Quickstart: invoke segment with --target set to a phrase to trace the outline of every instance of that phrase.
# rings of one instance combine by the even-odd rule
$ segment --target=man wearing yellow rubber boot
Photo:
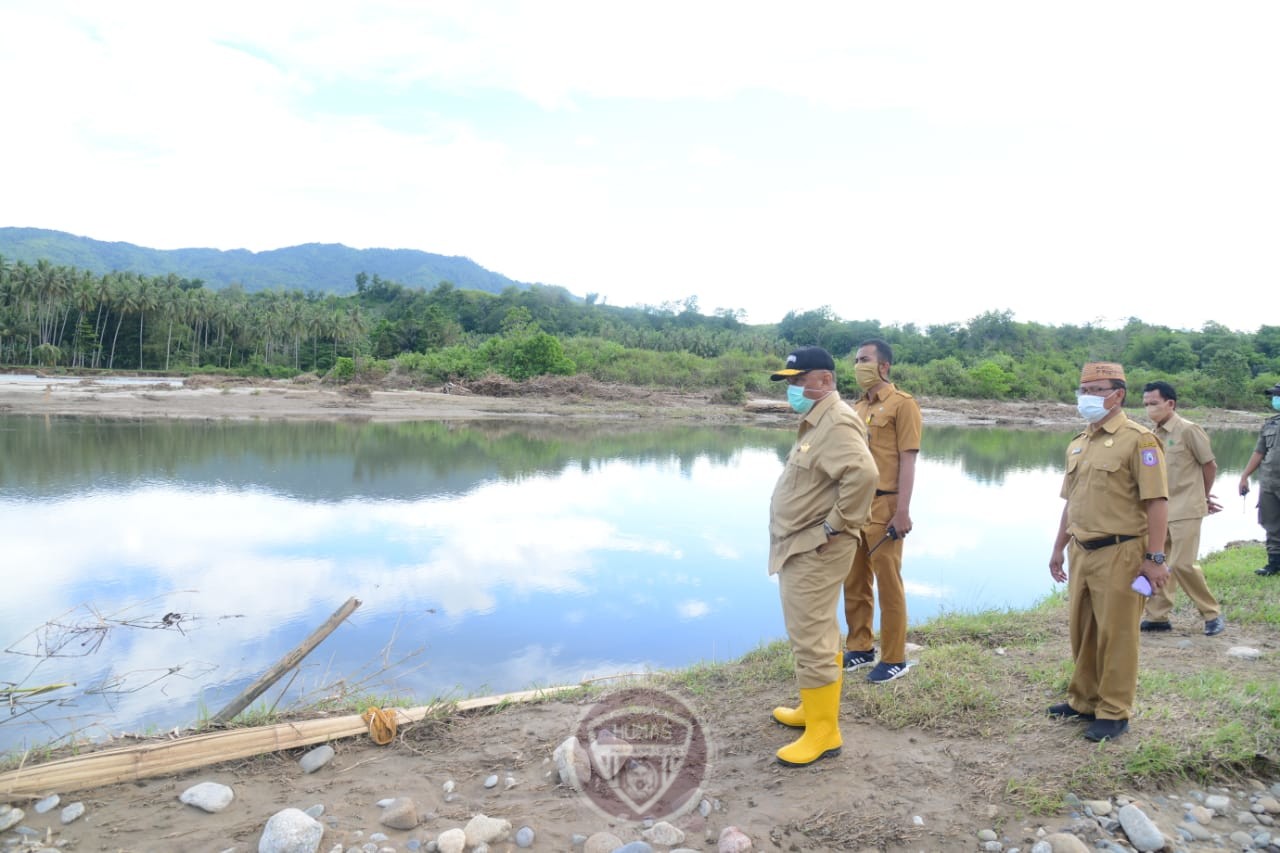
[[[784,621],[793,652],[801,702],[797,708],[776,707],[773,718],[785,725],[805,728],[802,737],[777,751],[778,762],[788,766],[803,766],[840,752],[842,741],[838,724],[842,669],[837,605],[862,528],[868,523],[878,472],[867,445],[865,425],[836,392],[834,359],[820,347],[804,347],[789,353],[785,368],[771,375],[774,381],[787,380],[789,405],[802,416],[797,437],[771,498],[769,573],[778,575]]]

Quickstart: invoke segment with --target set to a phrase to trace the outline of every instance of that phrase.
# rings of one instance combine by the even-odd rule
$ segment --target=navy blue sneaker
[[[908,672],[909,668],[906,662],[896,663],[886,663],[881,660],[867,676],[866,681],[877,684],[889,682],[903,676]]]
[[[1211,620],[1206,620],[1203,633],[1207,636],[1214,636],[1223,632],[1225,628],[1225,622],[1220,615]]]
[[[870,651],[855,651],[845,650],[843,658],[843,668],[847,671],[852,672],[874,664],[875,660],[875,651],[873,647]]]
[[[1094,742],[1100,742],[1118,737],[1128,729],[1128,720],[1100,719],[1095,719],[1085,731],[1084,738]]]

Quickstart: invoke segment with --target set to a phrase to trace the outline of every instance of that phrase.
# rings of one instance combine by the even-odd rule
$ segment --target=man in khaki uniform
[[[873,640],[874,595],[879,597],[881,650],[880,659],[866,676],[871,683],[887,683],[908,673],[905,651],[907,616],[905,591],[901,574],[904,537],[913,530],[910,509],[914,485],[915,465],[921,444],[922,414],[914,398],[888,381],[893,357],[891,346],[879,338],[863,342],[855,356],[855,377],[864,394],[854,405],[858,417],[865,422],[870,450],[880,472],[870,522],[865,529],[844,586],[844,606],[848,632],[843,659],[845,671],[854,671],[875,663]]]
[[[1167,564],[1171,572],[1170,581],[1148,598],[1140,627],[1142,631],[1170,631],[1172,626],[1169,620],[1178,584],[1185,590],[1204,620],[1204,634],[1210,637],[1221,633],[1225,627],[1218,602],[1208,588],[1201,566],[1197,563],[1202,517],[1220,511],[1222,507],[1211,493],[1217,470],[1215,458],[1207,434],[1200,426],[1183,418],[1176,412],[1177,400],[1176,390],[1168,382],[1156,381],[1144,385],[1143,401],[1147,416],[1155,424],[1154,433],[1162,442],[1165,453],[1169,489],[1168,552]]]
[[[841,683],[840,638],[837,609],[839,594],[863,526],[867,523],[878,474],[866,442],[865,427],[836,391],[833,357],[820,347],[803,347],[789,354],[785,368],[771,375],[771,379],[788,381],[788,401],[801,418],[797,437],[771,498],[769,572],[777,575],[785,625],[792,648],[801,701],[799,707],[777,707],[772,716],[783,725],[805,728],[802,737],[777,751],[777,761],[787,766],[802,766],[840,752],[842,740],[838,725]]]
[[[1163,450],[1154,433],[1127,418],[1122,408],[1127,389],[1121,365],[1095,362],[1084,365],[1077,395],[1078,411],[1090,425],[1069,444],[1061,495],[1066,501],[1049,563],[1051,575],[1056,582],[1068,581],[1063,557],[1069,543],[1069,632],[1074,665],[1067,701],[1048,708],[1050,717],[1091,721],[1084,736],[1093,742],[1114,738],[1127,730],[1136,694],[1139,624],[1146,597],[1132,588],[1140,575],[1153,590],[1164,585],[1169,575],[1162,549],[1167,535],[1168,489]]]

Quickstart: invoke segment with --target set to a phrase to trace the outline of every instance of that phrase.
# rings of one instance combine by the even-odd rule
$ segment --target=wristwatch
[[[1166,555],[1162,552],[1148,552],[1144,554],[1144,560],[1150,561],[1158,565],[1163,565],[1166,560]]]

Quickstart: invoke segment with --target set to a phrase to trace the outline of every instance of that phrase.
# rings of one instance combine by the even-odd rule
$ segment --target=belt
[[[877,489],[875,491],[875,496],[877,497],[889,495],[895,495],[899,493],[896,491],[888,491]]]
[[[1125,535],[1115,534],[1086,541],[1075,539],[1076,543],[1083,549],[1090,551],[1121,543],[1137,538],[1137,535]]]

